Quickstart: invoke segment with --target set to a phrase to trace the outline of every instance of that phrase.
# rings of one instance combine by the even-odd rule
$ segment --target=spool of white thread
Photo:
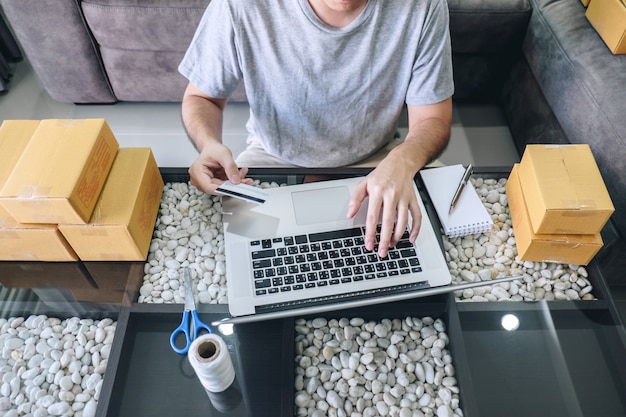
[[[188,352],[188,358],[194,370],[205,390],[216,393],[225,391],[234,381],[235,375],[233,364],[226,345],[224,341],[220,336],[213,334],[203,334],[193,341]]]

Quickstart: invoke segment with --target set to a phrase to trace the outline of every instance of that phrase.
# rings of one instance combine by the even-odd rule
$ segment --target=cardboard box
[[[60,224],[59,229],[83,261],[133,261],[146,260],[153,233],[164,185],[160,172],[150,148],[122,148],[118,152],[108,178],[98,201],[91,220],[88,224]]]
[[[94,288],[93,282],[85,269],[80,262],[32,262],[8,261],[6,262],[0,262],[0,283],[4,286],[10,288],[64,288],[68,289],[87,288]]]
[[[39,124],[39,120],[5,120],[0,126],[0,190],[10,175]]]
[[[86,223],[90,218],[119,146],[105,119],[63,120],[42,120],[0,192],[0,202],[15,219],[22,223]]]
[[[79,258],[59,231],[55,225],[31,224],[23,224],[16,222],[0,205],[0,261],[43,261],[54,262],[75,261]]]
[[[590,0],[581,0],[582,4],[586,7],[588,7],[588,6],[590,2]]]
[[[519,175],[533,231],[538,234],[598,234],[615,210],[612,202],[590,149],[589,145],[527,145],[519,166]]]
[[[626,54],[626,3],[622,0],[599,0],[590,2],[585,14],[588,20],[601,37],[607,46],[613,54]]]
[[[559,234],[535,234],[531,226],[530,219],[528,215],[525,197],[523,193],[518,172],[519,165],[515,164],[506,185],[506,190],[519,258],[525,261],[562,263],[569,264],[587,265],[603,245],[602,239],[599,233],[591,235]]]

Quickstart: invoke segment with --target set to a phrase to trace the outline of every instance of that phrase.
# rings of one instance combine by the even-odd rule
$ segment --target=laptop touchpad
[[[294,192],[291,194],[294,208],[296,221],[298,225],[306,225],[320,223],[346,220],[350,196],[348,187],[344,186],[333,187]]]

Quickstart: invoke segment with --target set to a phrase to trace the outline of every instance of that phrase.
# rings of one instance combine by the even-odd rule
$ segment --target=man
[[[413,189],[413,178],[419,170],[438,156],[449,142],[453,87],[448,26],[448,12],[445,0],[212,0],[179,69],[190,81],[183,98],[182,115],[186,130],[201,154],[189,169],[192,184],[210,194],[227,178],[234,183],[246,182],[247,167],[253,165],[293,165],[311,167],[343,166],[353,164],[375,154],[392,141],[404,102],[408,107],[409,131],[403,142],[390,151],[371,173],[360,183],[352,196],[347,216],[354,217],[364,199],[369,196],[365,243],[366,248],[372,250],[376,243],[376,223],[382,217],[378,254],[383,258],[401,237],[408,223],[408,213],[413,217],[409,240],[414,241],[419,231],[421,215]],[[244,82],[250,107],[248,148],[235,161],[231,152],[221,141],[223,111],[228,98],[240,81]]]

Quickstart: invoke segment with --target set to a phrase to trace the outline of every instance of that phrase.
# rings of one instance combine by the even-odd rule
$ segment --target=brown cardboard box
[[[590,2],[590,0],[581,0],[582,4],[586,7],[588,7],[588,6]]]
[[[92,217],[88,224],[60,224],[59,229],[83,261],[137,261],[146,259],[153,233],[164,185],[160,172],[150,148],[121,148],[117,155]]]
[[[119,146],[105,119],[64,120],[42,120],[0,192],[0,202],[15,219],[22,223],[86,223],[90,218]]]
[[[590,149],[589,145],[527,145],[519,165],[519,176],[534,234],[595,234],[599,232],[615,210],[612,202]]]
[[[506,185],[506,190],[519,258],[525,261],[562,263],[569,264],[587,265],[603,245],[601,234],[585,235],[569,234],[565,235],[553,234],[535,234],[532,229],[518,173],[518,163],[513,168]]]
[[[22,224],[17,222],[0,205],[0,261],[43,261],[54,262],[75,261],[79,258],[59,231],[55,225],[35,224]]]
[[[83,266],[78,262],[35,262],[7,261],[5,262],[0,262],[0,282],[3,286],[11,288],[65,288],[69,289],[84,288],[94,288],[93,281]]]
[[[626,54],[626,3],[622,0],[600,0],[598,1],[590,2],[585,14],[588,20],[601,37],[607,46],[613,54]]]
[[[0,190],[10,175],[39,124],[39,120],[5,120],[0,126]]]

